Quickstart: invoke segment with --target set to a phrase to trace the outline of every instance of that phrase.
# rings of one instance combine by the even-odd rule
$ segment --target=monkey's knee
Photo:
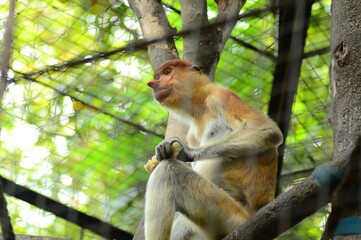
[[[173,162],[176,160],[171,160],[166,159],[168,160],[162,160],[151,174],[150,178],[160,177],[164,177],[165,174],[169,174],[169,172],[171,172],[173,167],[171,166],[175,164]]]
[[[147,193],[151,190],[161,193],[160,191],[174,191],[177,186],[177,177],[183,176],[185,171],[193,171],[186,164],[177,160],[173,159],[162,160],[156,168],[151,174],[147,184]]]
[[[202,229],[195,224],[184,215],[178,212],[175,215],[173,224],[171,232],[171,240],[204,240],[208,239]]]
[[[190,169],[186,164],[182,162],[175,159],[167,159],[161,161],[153,172],[152,171],[151,177],[153,176],[162,177],[166,176],[170,174],[172,175],[176,172],[185,168]]]
[[[168,187],[171,181],[170,181],[174,176],[173,170],[174,168],[174,162],[177,160],[162,160],[151,174],[147,184],[147,192],[151,189],[158,189]]]

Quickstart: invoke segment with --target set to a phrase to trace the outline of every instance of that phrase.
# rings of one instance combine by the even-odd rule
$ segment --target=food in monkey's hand
[[[155,154],[151,159],[150,158],[144,166],[144,167],[148,173],[152,173],[156,167],[157,167],[160,162],[156,157]],[[178,142],[174,142],[172,145],[173,154],[171,158],[172,159],[176,159],[176,158],[181,150],[181,146]]]

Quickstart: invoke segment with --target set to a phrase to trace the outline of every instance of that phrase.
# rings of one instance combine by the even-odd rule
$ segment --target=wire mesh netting
[[[152,68],[147,57],[147,44],[142,41],[142,35],[137,18],[126,2],[119,0],[90,0],[24,1],[18,0],[16,7],[14,39],[9,72],[9,84],[4,100],[1,118],[0,173],[5,178],[82,212],[100,219],[128,232],[134,233],[142,213],[145,185],[149,175],[142,167],[154,153],[154,148],[164,135],[168,114],[154,102],[146,82],[152,79]],[[328,73],[330,32],[330,0],[318,0],[313,5],[307,35],[297,93],[293,105],[284,159],[282,185],[285,189],[300,177],[306,176],[313,167],[331,159],[333,146],[331,127],[328,120],[330,94]],[[235,92],[248,103],[267,112],[270,98],[277,54],[277,14],[271,10],[239,19],[222,53],[216,73],[215,81]],[[74,239],[100,239],[98,235],[14,197],[7,197],[10,214],[16,233]],[[327,210],[323,210],[292,229],[281,238],[304,237],[308,239],[318,238],[322,232]],[[178,30],[182,30],[179,2],[170,0],[165,2],[165,7],[170,24]],[[269,1],[248,1],[240,13],[246,13],[269,8]],[[0,35],[4,36],[8,10],[7,1],[0,0],[0,27]],[[217,10],[216,3],[208,1],[208,19],[216,18]],[[174,39],[182,57],[182,38],[178,36]]]

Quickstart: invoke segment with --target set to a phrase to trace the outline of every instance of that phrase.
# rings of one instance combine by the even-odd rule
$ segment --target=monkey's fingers
[[[179,153],[182,149],[181,144],[180,146],[179,142],[173,142],[171,146],[172,148],[173,153],[171,157],[171,159],[175,159],[179,154]]]
[[[144,167],[146,170],[146,171],[150,173],[154,171],[155,167],[156,168],[160,161],[158,161],[158,160],[154,155],[152,158],[148,160],[148,161],[144,166]]]

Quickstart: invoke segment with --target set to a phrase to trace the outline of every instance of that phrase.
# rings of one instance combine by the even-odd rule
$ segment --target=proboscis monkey
[[[157,69],[154,74],[154,80],[148,82],[148,86],[152,88],[155,100],[161,104],[163,108],[172,113],[189,125],[189,130],[186,143],[175,137],[164,140],[156,148],[156,156],[145,167],[152,171],[147,185],[145,211],[145,235],[147,240],[221,239],[244,222],[263,206],[274,199],[277,170],[277,148],[283,139],[282,135],[277,125],[268,117],[260,111],[248,105],[233,92],[211,82],[207,76],[198,68],[191,63],[183,60],[172,60],[166,62]],[[190,166],[184,162],[192,162]]]

